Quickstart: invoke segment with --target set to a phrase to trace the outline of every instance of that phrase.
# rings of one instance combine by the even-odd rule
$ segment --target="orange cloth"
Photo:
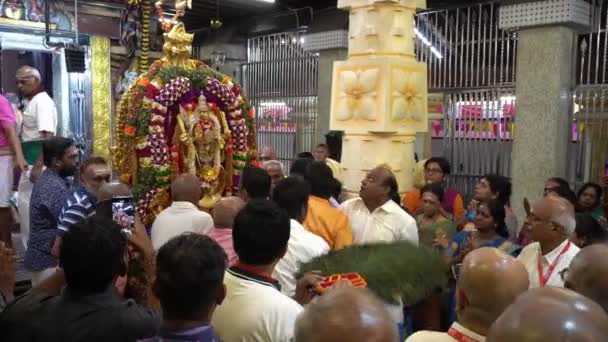
[[[417,212],[421,206],[421,197],[420,190],[412,190],[414,191],[407,192],[402,199],[403,205],[410,214],[416,216]],[[456,221],[460,220],[465,214],[463,197],[459,194],[454,197],[453,204],[453,209],[451,213],[453,215],[453,219]]]
[[[339,250],[352,244],[352,232],[349,221],[347,216],[338,209],[331,206],[328,200],[313,196],[310,196],[308,203],[308,210],[304,226],[307,230],[323,238],[329,245],[332,250]]]

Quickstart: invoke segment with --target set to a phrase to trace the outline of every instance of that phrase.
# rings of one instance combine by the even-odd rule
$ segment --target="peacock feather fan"
[[[301,274],[312,271],[321,271],[325,276],[355,272],[360,274],[366,281],[370,290],[387,302],[394,304],[400,295],[404,305],[412,305],[430,295],[434,289],[445,286],[448,279],[448,267],[442,255],[426,247],[419,247],[407,241],[353,246],[314,259],[302,265],[300,269]]]

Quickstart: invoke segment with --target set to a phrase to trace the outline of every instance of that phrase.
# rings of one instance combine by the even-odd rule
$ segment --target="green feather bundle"
[[[312,271],[320,271],[325,276],[355,272],[360,274],[366,281],[369,289],[382,299],[392,304],[396,304],[396,298],[401,297],[404,305],[412,305],[429,296],[436,288],[445,286],[448,279],[448,267],[442,255],[426,247],[419,247],[407,241],[398,241],[400,242],[352,246],[342,250],[318,257],[307,263],[302,265],[300,269],[301,274]]]

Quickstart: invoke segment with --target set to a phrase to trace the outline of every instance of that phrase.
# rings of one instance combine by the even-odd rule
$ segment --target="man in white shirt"
[[[290,217],[291,228],[287,251],[286,253],[277,264],[273,273],[273,277],[277,279],[281,285],[281,291],[292,298],[295,294],[296,280],[296,274],[299,270],[301,264],[309,261],[316,257],[326,254],[330,251],[330,247],[324,239],[306,230],[302,224],[306,216],[310,191],[310,187],[306,181],[299,177],[289,177],[278,183],[274,189],[273,194],[273,200],[280,207],[285,210]]]
[[[570,242],[569,237],[573,234],[576,225],[574,207],[565,199],[554,195],[550,195],[543,198],[532,205],[527,227],[530,239],[535,242],[524,248],[518,258],[525,266],[529,274],[531,288],[550,286],[555,287],[564,287],[563,271],[567,269],[573,259],[580,250],[574,243]]]
[[[24,99],[21,109],[22,124],[19,128],[21,138],[23,155],[29,167],[27,172],[22,174],[18,188],[19,192],[18,203],[20,218],[20,225],[23,243],[27,247],[30,221],[29,214],[29,203],[33,185],[33,180],[42,173],[43,163],[40,157],[42,149],[42,141],[54,136],[57,132],[57,112],[55,104],[51,97],[43,89],[41,83],[42,79],[39,71],[31,66],[23,66],[17,70],[16,75],[17,88]]]
[[[151,234],[152,242],[155,250],[159,250],[161,246],[173,238],[187,232],[205,235],[214,227],[213,221],[210,215],[198,209],[197,205],[201,197],[202,193],[200,180],[194,176],[189,174],[184,174],[177,177],[171,184],[171,192],[173,203],[159,214],[152,225]]]
[[[227,270],[224,280],[227,291],[227,297],[216,310],[212,318],[212,325],[219,338],[225,342],[255,341],[266,342],[288,342],[294,337],[294,327],[296,319],[303,309],[299,303],[280,292],[280,284],[272,275],[276,265],[286,253],[290,234],[290,220],[286,213],[273,202],[259,199],[250,201],[238,214],[233,225],[233,241],[235,250],[239,258],[239,262]],[[299,282],[295,294],[303,294],[308,287],[315,285]],[[306,296],[298,296],[298,301],[305,302]]]
[[[450,328],[447,333],[428,331],[420,331],[408,338],[406,342],[452,342],[456,341],[483,342],[491,326],[507,307],[515,301],[518,296],[527,291],[529,284],[527,272],[521,263],[509,255],[495,248],[484,247],[470,252],[464,259],[458,278],[458,285],[456,291],[456,303],[457,321]]]
[[[401,240],[408,240],[418,245],[418,233],[416,221],[404,210],[399,206],[400,199],[397,182],[394,175],[387,166],[379,166],[368,173],[362,183],[360,193],[360,197],[349,200],[342,204],[342,210],[348,217],[351,225],[354,244],[362,244],[380,242],[389,242]]]

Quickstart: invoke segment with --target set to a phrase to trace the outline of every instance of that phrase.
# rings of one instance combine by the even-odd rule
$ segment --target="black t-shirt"
[[[5,342],[16,341],[106,341],[134,341],[144,338],[154,336],[159,332],[160,322],[160,314],[141,306],[130,300],[123,301],[115,295],[111,287],[105,292],[93,295],[83,296],[72,295],[66,290],[61,296],[52,296],[42,293],[28,293],[18,298],[7,306],[0,316],[0,339]]]

